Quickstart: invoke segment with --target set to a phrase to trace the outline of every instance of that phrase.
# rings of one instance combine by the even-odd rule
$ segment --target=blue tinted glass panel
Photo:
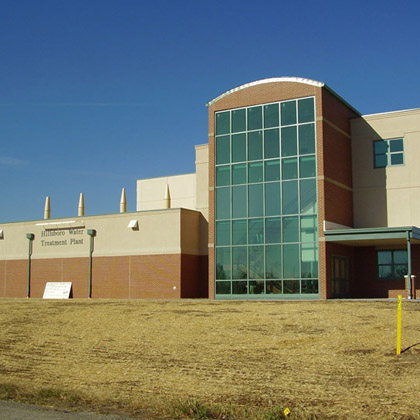
[[[316,179],[309,179],[300,181],[300,214],[314,214],[317,212],[316,189]]]
[[[388,150],[388,143],[385,141],[376,141],[373,143],[374,147],[374,153],[377,154],[386,154]]]
[[[282,182],[282,191],[283,189],[282,198],[282,214],[298,214],[298,185],[297,181]]]
[[[312,279],[310,280],[302,280],[301,283],[301,293],[304,294],[318,294],[319,290],[318,283],[318,279]]]
[[[248,134],[248,159],[249,161],[262,159],[262,131],[256,131],[258,132],[253,132]]]
[[[290,179],[296,179],[298,174],[297,162],[297,158],[285,158],[283,159],[282,160],[282,178],[283,180]]]
[[[275,157],[279,157],[280,150],[279,129],[273,129],[269,130],[265,130],[264,133],[264,155],[266,159],[275,158]]]
[[[232,132],[238,132],[245,131],[246,129],[246,109],[239,109],[241,110],[236,110],[232,111]]]
[[[298,119],[299,123],[311,122],[314,121],[314,99],[312,98],[308,98],[306,99],[298,100]]]
[[[318,278],[318,251],[317,247],[315,243],[302,244],[301,253],[301,278]]]
[[[259,106],[258,107],[248,108],[248,130],[252,130],[261,129],[262,127],[262,108],[263,107]]]
[[[265,162],[265,181],[275,181],[280,179],[280,161],[278,160],[271,160]]]
[[[237,134],[232,136],[232,162],[241,162],[246,160],[246,135],[247,134],[243,133],[241,134]]]
[[[216,294],[220,295],[224,295],[231,294],[231,282],[229,281],[217,281],[216,284]]]
[[[283,293],[282,286],[282,282],[281,280],[277,280],[275,281],[266,281],[266,293],[269,294],[281,294]]]
[[[220,222],[216,222],[216,245],[219,246],[230,245],[231,241],[230,240],[230,221],[218,221]]]
[[[263,244],[264,242],[263,220],[264,219],[250,219],[248,225],[249,228],[248,241],[249,244]]]
[[[300,223],[301,227],[301,242],[313,242],[317,241],[317,216],[302,216],[301,219]]]
[[[391,165],[400,165],[404,163],[404,160],[403,153],[393,153],[395,154],[391,154]]]
[[[245,184],[244,186],[236,186],[232,188],[232,218],[241,218],[247,216],[246,210],[247,210],[246,188]]]
[[[283,102],[281,105],[281,124],[282,126],[287,125],[296,124],[296,101],[292,101],[288,102]]]
[[[225,186],[230,185],[230,167],[231,166],[227,165],[226,166],[222,166],[216,167],[216,186]]]
[[[397,250],[393,252],[393,259],[395,264],[407,264],[408,262],[408,255],[406,250]]]
[[[283,245],[283,278],[299,278],[300,272],[300,259],[299,244],[291,244],[289,245]]]
[[[374,167],[377,168],[383,168],[387,166],[387,155],[385,154],[379,154],[381,155],[376,155],[374,158]]]
[[[232,247],[232,279],[246,279],[248,270],[247,269],[247,247]]]
[[[393,260],[392,255],[392,251],[378,251],[377,253],[378,259],[378,263],[381,264],[392,264]]]
[[[266,189],[265,198],[265,214],[268,216],[281,215],[280,200],[280,185],[279,181],[274,183],[269,183],[265,184],[265,191]]]
[[[281,243],[281,218],[279,217],[277,218],[268,218],[265,220],[266,226],[265,225],[266,231],[266,238],[265,242],[268,243]]]
[[[300,282],[297,280],[284,280],[283,283],[283,293],[286,294],[299,294],[300,292]]]
[[[249,246],[248,249],[248,257],[249,265],[248,278],[253,279],[259,279],[264,278],[264,246]]]
[[[316,177],[316,165],[315,156],[313,155],[311,156],[306,156],[300,157],[299,162],[299,166],[300,178]]]
[[[243,245],[247,244],[247,220],[234,220],[232,223],[232,241],[233,245]]]
[[[230,113],[228,110],[227,112],[223,112],[219,113],[216,114],[216,135],[227,134],[230,132]]]
[[[295,217],[284,217],[283,220],[283,241],[286,242],[299,242],[299,220],[297,216],[293,216]]]
[[[315,124],[307,124],[299,126],[299,154],[310,154],[315,153]]]
[[[266,279],[282,279],[282,268],[281,249],[281,245],[267,245],[266,248]]]
[[[229,163],[230,161],[230,136],[219,136],[221,137],[216,137],[216,164],[220,164]]]
[[[264,106],[264,127],[266,128],[279,126],[279,105],[277,104],[271,104],[273,105],[268,105]]]
[[[403,141],[404,140],[400,139],[389,140],[390,151],[391,153],[394,152],[398,152],[403,151]]]
[[[230,218],[230,188],[222,187],[224,188],[220,188],[216,189],[216,219],[226,219]]]
[[[253,162],[248,164],[248,182],[251,183],[258,182],[262,182],[263,180],[263,163],[261,162]]]
[[[216,279],[231,279],[231,249],[228,247],[219,248],[219,246],[216,250]]]
[[[282,156],[293,156],[297,155],[297,131],[296,126],[282,128],[281,135],[281,144]]]
[[[246,182],[246,163],[242,163],[244,164],[240,164],[232,165],[232,184],[236,185],[237,184],[245,184]]]
[[[249,195],[248,199],[249,203],[249,217],[254,217],[263,216],[263,185],[261,184],[249,185]]]
[[[249,283],[249,294],[256,295],[263,294],[265,293],[264,286],[264,281],[262,280],[258,281],[254,281],[250,280]]]
[[[232,282],[232,294],[236,295],[247,294],[248,287],[247,285],[247,281],[236,281]]]

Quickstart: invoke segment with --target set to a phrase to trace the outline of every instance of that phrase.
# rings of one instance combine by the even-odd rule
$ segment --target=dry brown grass
[[[210,407],[218,407],[220,417],[245,416],[248,409],[249,417],[271,419],[268,409],[289,407],[295,418],[311,418],[305,412],[327,419],[365,419],[418,418],[420,379],[420,303],[403,302],[403,349],[410,347],[399,356],[395,356],[396,318],[396,302],[347,302],[327,301],[305,302],[258,302],[103,300],[46,301],[32,300],[0,300],[0,383],[14,385],[26,395],[39,393],[46,389],[64,390],[71,395],[78,395],[94,406],[124,407],[126,411],[151,410],[157,416],[169,415],[171,409],[189,400]]]

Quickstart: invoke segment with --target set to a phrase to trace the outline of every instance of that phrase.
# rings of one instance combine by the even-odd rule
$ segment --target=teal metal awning
[[[350,246],[367,246],[399,244],[404,245],[407,243],[407,238],[410,238],[412,243],[415,244],[420,243],[420,228],[413,226],[409,227],[388,227],[366,228],[352,229],[354,228],[328,230],[324,231],[325,239],[328,242],[332,242]]]

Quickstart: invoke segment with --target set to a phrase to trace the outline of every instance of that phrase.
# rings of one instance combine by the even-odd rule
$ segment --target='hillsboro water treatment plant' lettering
[[[69,239],[57,240],[41,240],[41,246],[56,246],[77,245],[82,245],[85,243],[83,238],[80,239],[70,238]],[[70,235],[81,235],[84,233],[84,229],[72,229],[68,230],[50,230],[41,232],[41,237],[66,236],[66,232]]]

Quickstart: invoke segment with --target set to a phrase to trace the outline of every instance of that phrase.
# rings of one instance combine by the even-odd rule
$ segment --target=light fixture
[[[138,220],[134,219],[132,221],[131,219],[128,225],[128,228],[131,228],[133,230],[138,230],[139,226],[138,225]]]

